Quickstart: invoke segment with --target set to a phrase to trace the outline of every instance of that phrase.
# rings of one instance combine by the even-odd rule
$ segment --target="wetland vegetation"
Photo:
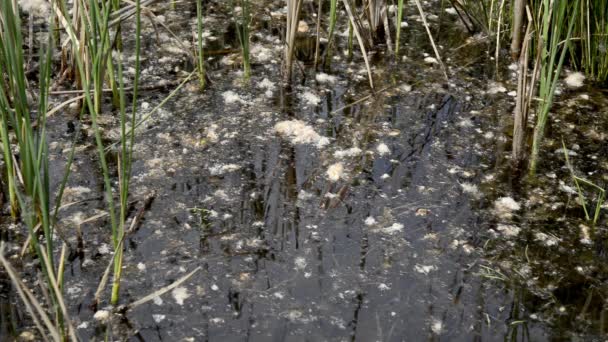
[[[608,54],[608,0],[493,0],[8,0],[0,2],[0,340],[33,341],[242,341],[254,341],[603,340],[608,332],[608,243],[606,187],[608,180]]]

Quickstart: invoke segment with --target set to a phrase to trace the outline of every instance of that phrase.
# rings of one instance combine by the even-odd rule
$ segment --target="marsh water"
[[[238,63],[238,43],[221,4],[207,2],[207,51],[221,51],[208,56],[210,85],[203,93],[187,85],[137,131],[132,189],[133,214],[149,200],[139,227],[126,240],[121,304],[130,303],[171,284],[199,266],[200,270],[177,288],[129,311],[114,314],[106,323],[93,318],[96,311],[107,308],[108,289],[100,306],[92,307],[93,295],[112,255],[109,227],[103,216],[102,179],[88,123],[68,112],[55,114],[49,121],[53,171],[62,174],[73,138],[78,134],[76,156],[64,203],[76,203],[60,211],[61,232],[73,248],[65,275],[65,292],[72,319],[82,340],[177,341],[483,341],[604,340],[606,332],[607,261],[605,208],[595,228],[586,222],[563,157],[562,138],[576,171],[601,184],[608,179],[606,95],[591,84],[575,91],[562,87],[551,118],[537,178],[515,171],[510,162],[512,119],[516,78],[504,53],[498,71],[487,40],[470,38],[454,16],[428,5],[432,27],[450,76],[447,85],[439,66],[424,60],[434,54],[415,8],[407,6],[401,54],[397,59],[381,47],[371,54],[377,93],[372,95],[358,49],[349,56],[342,24],[330,67],[321,67],[317,75],[309,64],[311,44],[301,44],[298,54],[303,68],[295,67],[295,82],[287,88],[281,81],[282,0],[259,7],[252,31],[252,79],[245,83]],[[192,70],[188,58],[176,47],[189,42],[196,11],[189,5],[179,4],[175,10],[160,6],[156,13],[183,41],[146,24],[142,84],[181,80]],[[7,279],[1,279],[2,335],[32,325]],[[277,124],[298,120],[326,140],[322,143],[307,143],[277,131]],[[24,226],[6,223],[4,236],[16,255],[26,238]],[[159,103],[173,88],[145,91],[140,102],[142,116]],[[102,119],[108,144],[117,141],[117,118],[109,109]],[[32,260],[13,258],[32,283]],[[327,171],[337,163],[343,167],[337,179]]]

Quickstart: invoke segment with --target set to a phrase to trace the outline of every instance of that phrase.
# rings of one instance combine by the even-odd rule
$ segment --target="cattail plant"
[[[52,33],[47,34],[47,40],[40,49],[38,89],[37,98],[29,99],[23,48],[20,16],[14,1],[2,1],[0,5],[0,72],[3,76],[0,86],[0,113],[2,120],[0,124],[0,134],[11,202],[11,210],[14,216],[18,213],[28,229],[32,248],[38,258],[48,294],[48,306],[54,318],[54,330],[48,316],[44,312],[25,286],[12,276],[13,282],[18,286],[21,297],[31,313],[41,334],[45,335],[44,329],[38,318],[43,319],[48,330],[55,338],[60,335],[61,340],[69,338],[76,340],[75,330],[70,322],[61,291],[61,283],[64,257],[57,262],[54,257],[54,227],[50,207],[49,159],[46,128],[46,121],[49,87],[51,75]],[[6,270],[10,270],[10,266],[1,255],[0,260]],[[13,147],[19,151],[19,161],[13,154]],[[14,133],[14,140],[10,137],[9,132]],[[60,196],[54,201],[61,201]],[[0,247],[0,254],[5,252]],[[14,147],[10,142],[15,141]]]
[[[540,148],[544,135],[544,131],[552,105],[555,92],[566,55],[570,46],[570,41],[578,12],[580,0],[555,2],[550,0],[539,0],[538,21],[536,25],[539,29],[537,37],[537,53],[540,57],[541,69],[540,67],[538,96],[541,100],[537,109],[537,119],[534,131],[530,163],[530,173],[534,174],[537,167]]]

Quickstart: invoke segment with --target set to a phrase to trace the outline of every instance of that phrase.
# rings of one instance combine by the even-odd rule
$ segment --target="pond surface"
[[[82,132],[65,202],[82,201],[62,211],[62,226],[69,242],[81,252],[73,254],[66,275],[66,299],[82,340],[187,341],[362,341],[602,340],[606,330],[606,285],[605,218],[594,228],[586,223],[560,149],[563,138],[575,169],[596,182],[605,182],[608,166],[606,100],[600,91],[562,89],[550,126],[539,175],[533,182],[510,167],[514,75],[507,67],[499,72],[503,82],[495,82],[494,61],[485,62],[488,45],[476,42],[463,47],[466,31],[436,35],[451,76],[448,86],[439,67],[423,60],[433,54],[421,24],[413,14],[405,18],[411,26],[405,31],[403,61],[377,50],[372,61],[378,92],[372,97],[357,49],[350,61],[344,43],[334,52],[332,67],[316,74],[307,66],[290,88],[281,86],[280,20],[269,12],[255,21],[260,30],[252,39],[253,79],[244,83],[234,54],[209,56],[211,86],[203,94],[186,87],[138,130],[132,189],[134,209],[151,200],[138,228],[126,241],[121,303],[130,303],[171,284],[199,266],[200,270],[174,290],[102,323],[92,317],[107,304],[92,309],[93,294],[113,252],[104,216],[87,221],[106,208],[100,196],[102,183],[88,127],[66,113],[52,118],[51,151],[55,154],[54,169],[60,175],[75,131]],[[142,82],[184,78],[187,58],[170,50],[175,39],[161,34],[161,45],[148,45]],[[209,30],[209,49],[235,49],[233,32]],[[162,13],[187,44],[190,28],[179,28],[179,20],[190,7]],[[170,91],[158,90],[143,94],[142,115],[159,103]],[[108,113],[102,119],[108,141],[115,142],[117,118]],[[23,243],[23,228],[13,225],[9,231],[15,250]],[[457,19],[444,13],[434,24],[435,34]],[[210,27],[224,19],[212,5],[208,20]],[[16,297],[2,298],[3,310],[13,310],[6,303],[18,303]],[[24,312],[2,315],[23,320]],[[78,226],[84,240],[75,238]]]

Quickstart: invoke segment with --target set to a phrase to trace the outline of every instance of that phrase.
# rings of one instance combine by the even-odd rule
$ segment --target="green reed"
[[[250,52],[250,26],[251,22],[250,7],[250,0],[240,0],[239,4],[241,5],[240,16],[237,13],[235,4],[233,1],[233,11],[235,22],[237,35],[241,48],[241,52],[243,67],[244,79],[249,80],[251,75]]]
[[[196,55],[197,59],[197,69],[199,81],[199,87],[201,91],[205,88],[206,83],[205,74],[204,56],[203,45],[203,19],[202,0],[196,0],[197,14],[197,51]]]
[[[3,1],[0,5],[0,72],[3,76],[0,86],[0,113],[2,120],[0,124],[0,136],[2,140],[3,158],[5,163],[11,211],[15,219],[20,215],[30,234],[31,246],[40,260],[40,267],[50,296],[48,306],[54,313],[55,324],[63,338],[75,338],[75,332],[69,321],[61,292],[61,284],[57,284],[57,280],[62,278],[59,274],[63,269],[64,257],[59,261],[58,270],[55,269],[53,233],[54,229],[50,209],[49,157],[46,130],[46,119],[51,72],[52,42],[52,33],[48,34],[46,40],[40,48],[37,99],[33,96],[29,97],[23,52],[23,38],[21,32],[22,26],[18,9],[13,6],[13,1]],[[13,148],[17,149],[19,156],[18,160],[13,154]],[[55,201],[61,201],[61,192]],[[3,263],[4,268],[8,269],[7,264]],[[39,324],[40,333],[44,334]],[[67,324],[68,332],[64,329]]]
[[[398,55],[400,46],[401,26],[401,25],[403,18],[403,8],[404,0],[398,0],[397,10],[396,25],[396,29],[395,50],[395,55]]]
[[[534,174],[537,167],[540,148],[544,135],[544,131],[553,102],[555,92],[566,55],[570,46],[570,41],[579,8],[579,0],[575,0],[571,2],[563,1],[556,2],[549,0],[539,0],[536,26],[539,30],[536,39],[536,52],[541,64],[539,78],[538,96],[540,100],[537,110],[537,119],[534,131],[530,161],[530,173]]]

